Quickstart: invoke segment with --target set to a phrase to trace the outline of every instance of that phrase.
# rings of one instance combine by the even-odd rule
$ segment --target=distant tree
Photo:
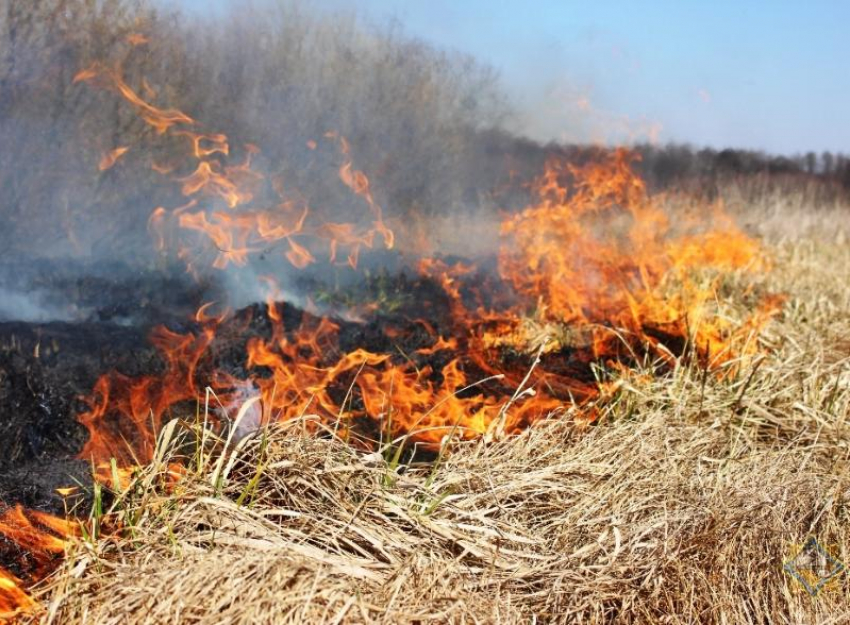
[[[822,170],[824,175],[828,176],[832,174],[834,170],[834,157],[830,152],[824,151],[821,156],[822,166]]]
[[[767,164],[767,172],[774,174],[786,174],[799,172],[800,168],[799,164],[790,158],[781,156],[770,158]]]
[[[808,174],[816,174],[817,162],[817,157],[815,153],[810,151],[805,156],[805,168]]]
[[[850,190],[850,158],[841,155],[836,158],[835,174],[841,184],[845,189]]]
[[[744,157],[741,151],[730,149],[724,149],[716,156],[716,169],[722,173],[742,173],[744,162]]]

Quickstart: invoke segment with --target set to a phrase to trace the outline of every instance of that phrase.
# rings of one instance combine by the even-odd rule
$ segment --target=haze
[[[488,0],[409,2],[401,0],[320,0],[309,5],[325,11],[355,12],[362,20],[379,24],[398,22],[405,32],[441,47],[468,53],[497,69],[516,114],[512,122],[515,130],[539,140],[618,142],[652,140],[690,143],[700,146],[749,148],[784,153],[850,150],[850,126],[846,122],[850,85],[844,65],[850,51],[845,25],[850,23],[850,4],[841,2],[719,1],[708,3],[656,2],[645,3],[539,0],[523,3]],[[181,0],[191,12],[221,12],[233,6],[233,0]]]

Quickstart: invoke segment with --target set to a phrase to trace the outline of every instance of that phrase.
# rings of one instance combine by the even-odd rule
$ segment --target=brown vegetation
[[[850,261],[846,191],[832,169],[820,177],[816,161],[805,171],[737,171],[733,154],[719,158],[726,170],[664,176],[647,147],[645,165],[672,204],[693,202],[682,188],[722,201],[768,249],[770,272],[730,271],[712,283],[718,315],[740,325],[764,293],[783,293],[787,301],[750,350],[710,371],[701,359],[670,353],[663,367],[646,355],[629,368],[592,364],[605,389],[594,403],[595,424],[577,423],[571,402],[534,427],[507,438],[494,426],[473,441],[448,435],[431,463],[408,461],[405,435],[367,452],[309,414],[242,439],[218,440],[190,414],[164,424],[152,462],[143,467],[100,467],[112,487],[94,486],[92,510],[74,510],[80,531],[69,533],[66,557],[56,572],[35,590],[36,604],[18,619],[49,623],[513,622],[670,623],[840,622],[848,619],[849,580],[843,575],[813,599],[781,566],[811,536],[844,562],[850,561],[848,442],[850,403]],[[163,107],[189,111],[211,132],[227,129],[233,145],[260,145],[259,168],[284,178],[317,203],[347,205],[313,174],[326,165],[307,144],[331,130],[346,137],[389,211],[463,233],[462,250],[480,222],[455,208],[522,207],[527,188],[499,189],[505,173],[537,173],[548,155],[570,156],[572,164],[598,156],[602,148],[539,146],[494,128],[505,112],[491,73],[463,57],[440,53],[393,30],[367,27],[354,18],[318,18],[285,1],[261,18],[247,10],[227,21],[193,24],[148,5],[121,0],[38,0],[0,8],[0,171],[1,248],[7,253],[132,255],[140,238],[148,250],[146,225],[153,206],[180,204],[179,192],[159,183],[155,167],[169,158],[169,145],[112,94],[74,84],[75,74],[95,62],[120,69],[128,84]],[[0,577],[0,591],[21,589]]]
[[[726,291],[732,311],[747,288],[770,287],[788,294],[785,310],[760,339],[763,356],[735,375],[722,379],[684,363],[660,378],[650,369],[621,373],[597,426],[581,428],[563,414],[516,437],[449,444],[437,464],[401,466],[388,454],[357,452],[338,440],[305,435],[298,421],[268,431],[222,456],[201,454],[197,469],[172,491],[158,486],[168,457],[165,453],[120,494],[107,515],[92,520],[104,525],[122,520],[124,530],[110,537],[77,543],[60,571],[41,592],[45,623],[474,622],[789,623],[839,622],[847,618],[848,581],[844,576],[813,599],[781,567],[811,535],[845,563],[850,558],[847,421],[850,412],[848,284],[847,218],[839,229],[816,227],[798,235],[798,214],[785,211],[780,230],[775,214],[766,219],[775,269],[755,282],[730,274]]]

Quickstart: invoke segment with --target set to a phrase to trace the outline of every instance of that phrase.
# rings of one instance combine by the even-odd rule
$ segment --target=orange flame
[[[547,319],[570,324],[610,326],[631,332],[645,340],[653,340],[644,330],[649,327],[663,327],[668,332],[691,339],[699,346],[708,345],[711,356],[718,356],[726,350],[727,329],[719,319],[710,320],[704,307],[714,294],[713,285],[701,286],[689,278],[694,270],[708,268],[728,270],[755,266],[759,246],[736,228],[717,206],[714,211],[716,230],[676,236],[659,199],[648,196],[643,181],[633,172],[629,161],[636,157],[622,148],[605,160],[579,168],[554,162],[548,164],[546,172],[536,183],[539,202],[503,222],[502,233],[505,241],[500,258],[500,273],[521,293],[545,304]],[[681,284],[677,295],[664,294],[665,284],[678,280]],[[567,175],[575,180],[573,189],[569,189],[560,182]]]
[[[38,606],[34,601],[23,589],[25,582],[32,582],[49,573],[64,553],[70,537],[79,535],[78,524],[73,522],[38,511],[26,511],[20,505],[0,511],[0,536],[16,545],[18,549],[27,554],[22,565],[23,571],[16,575],[0,566],[0,619],[11,619],[23,613],[34,611]]]
[[[581,168],[552,160],[534,186],[537,202],[503,221],[499,276],[516,292],[511,304],[469,311],[463,294],[473,289],[475,267],[423,258],[419,271],[440,283],[450,301],[452,337],[439,336],[431,329],[433,344],[416,350],[421,357],[452,350],[460,355],[437,371],[394,362],[393,356],[356,349],[330,362],[324,355],[335,350],[336,325],[327,320],[286,333],[273,300],[268,301],[268,314],[274,325],[272,340],[251,339],[246,347],[248,369],[271,371],[242,382],[215,371],[210,376],[229,385],[259,389],[266,419],[291,418],[310,407],[329,418],[366,416],[381,422],[395,411],[391,430],[415,432],[420,440],[437,443],[449,427],[474,435],[487,431],[495,419],[507,419],[501,410],[507,390],[492,387],[459,399],[458,394],[468,383],[464,362],[486,374],[498,374],[499,350],[530,346],[525,316],[536,307],[538,321],[579,327],[587,337],[588,361],[620,353],[612,344],[624,338],[668,356],[664,335],[690,341],[715,362],[732,355],[730,346],[736,330],[710,314],[714,284],[692,280],[690,274],[702,268],[733,269],[754,264],[758,247],[735,228],[718,207],[715,211],[715,230],[675,232],[658,198],[651,197],[631,167],[632,153],[622,149]],[[367,175],[353,166],[350,143],[333,131],[324,136],[337,144],[342,158],[337,174],[344,185],[367,203],[371,225],[312,220],[315,214],[304,202],[285,199],[273,209],[248,208],[256,196],[251,188],[264,178],[251,169],[251,157],[259,150],[247,145],[244,164],[227,166],[230,147],[225,134],[197,133],[182,129],[172,133],[190,138],[195,172],[177,179],[192,204],[174,209],[156,208],[148,223],[158,249],[165,250],[170,226],[198,233],[215,247],[208,265],[216,269],[242,265],[277,242],[285,243],[284,257],[298,269],[317,261],[312,251],[317,241],[326,241],[332,264],[345,248],[345,263],[356,269],[361,251],[372,247],[378,234],[387,248],[394,246],[394,234],[385,224]],[[179,335],[160,329],[156,339],[167,363],[165,376],[130,380],[114,374],[99,380],[90,411],[80,417],[92,433],[84,455],[103,458],[120,454],[120,439],[103,434],[103,422],[109,412],[129,430],[136,449],[151,450],[151,426],[160,424],[169,407],[197,396],[196,370],[222,319],[198,318],[204,327],[198,335]],[[594,397],[594,384],[543,368],[537,375],[549,391],[527,394],[501,427],[512,432],[570,399]],[[163,133],[176,121],[194,122],[139,101],[116,72],[106,73],[118,90],[145,118],[156,117]],[[363,408],[358,412],[339,403],[330,389],[355,383]],[[184,239],[179,254],[193,270],[203,261],[194,244]],[[103,68],[81,72],[79,80],[92,80],[104,74]],[[201,203],[201,196],[222,201],[225,206],[212,210]],[[506,382],[519,384],[519,376],[511,373]],[[273,187],[281,194],[283,185],[276,179]],[[745,328],[750,331],[761,323],[754,321]]]
[[[611,390],[593,377],[592,363],[602,361],[615,368],[627,366],[634,354],[651,354],[669,362],[685,354],[684,344],[713,367],[754,349],[751,339],[779,308],[779,299],[766,299],[747,321],[736,326],[716,312],[716,271],[761,269],[758,245],[739,230],[717,205],[707,219],[669,218],[661,197],[651,196],[632,168],[633,154],[622,148],[581,167],[553,160],[533,185],[534,199],[526,209],[504,218],[497,275],[485,278],[474,265],[424,257],[418,264],[419,275],[441,287],[448,305],[448,319],[413,321],[425,336],[408,355],[394,349],[373,352],[362,346],[341,350],[337,322],[305,313],[298,327],[285,328],[280,288],[272,275],[259,279],[267,285],[266,313],[271,335],[246,340],[243,377],[215,369],[213,347],[220,328],[244,322],[204,305],[195,314],[196,331],[180,333],[159,326],[150,337],[165,361],[162,373],[134,378],[113,371],[100,377],[80,419],[90,436],[80,456],[95,463],[97,479],[108,483],[116,477],[110,459],[117,459],[122,486],[132,478],[132,466],[152,458],[156,434],[167,418],[193,413],[204,386],[212,386],[224,412],[251,394],[258,396],[255,426],[314,413],[343,434],[362,424],[377,438],[406,436],[435,450],[449,437],[471,438],[492,433],[514,433],[570,405],[584,406],[583,419],[596,419],[594,401]],[[165,255],[174,247],[191,272],[248,265],[252,257],[274,249],[297,269],[316,262],[322,248],[330,262],[357,268],[361,253],[380,240],[386,250],[395,246],[395,233],[387,225],[368,176],[353,165],[351,144],[335,131],[324,136],[338,148],[337,177],[362,212],[345,222],[330,221],[323,212],[284,188],[278,176],[267,177],[253,169],[257,146],[244,145],[244,161],[233,166],[230,140],[222,133],[189,131],[196,121],[177,109],[161,109],[142,99],[124,80],[119,70],[96,64],[74,77],[119,93],[157,133],[189,138],[186,163],[151,164],[151,168],[176,182],[189,203],[175,208],[156,207],[147,224],[157,249]],[[63,552],[74,528],[64,520],[16,508],[0,515],[0,533],[40,557],[39,567]],[[0,569],[0,615],[34,607],[16,574]],[[404,337],[411,327],[387,322],[382,335],[389,341]],[[106,155],[99,166],[108,170],[130,147],[121,147]],[[306,149],[318,150],[317,142],[310,140]],[[432,249],[418,242],[415,249]]]
[[[23,588],[23,582],[18,578],[7,571],[0,567],[0,622],[4,622],[10,620],[23,613],[29,612],[35,609],[37,605],[33,599],[29,596]]]
[[[127,42],[132,46],[136,46],[143,45],[149,43],[149,38],[143,34],[137,33],[133,33],[127,36]]]
[[[195,399],[198,395],[194,374],[215,333],[215,320],[208,322],[197,335],[175,333],[163,327],[156,328],[150,339],[166,360],[166,374],[159,376],[149,376],[133,379],[116,372],[102,376],[96,383],[93,395],[89,399],[89,409],[77,418],[92,434],[79,457],[107,463],[110,458],[117,458],[123,466],[150,459],[155,445],[155,437],[169,408],[181,401]]]
[[[98,81],[108,88],[114,89],[121,95],[135,108],[142,119],[157,130],[161,134],[165,133],[168,129],[177,124],[195,124],[194,120],[178,110],[161,109],[143,100],[124,80],[119,70],[111,70],[99,63],[95,63],[90,67],[77,73],[73,80],[73,83]]]
[[[105,154],[101,159],[99,163],[99,171],[105,171],[112,168],[116,163],[129,149],[129,147],[118,147]]]

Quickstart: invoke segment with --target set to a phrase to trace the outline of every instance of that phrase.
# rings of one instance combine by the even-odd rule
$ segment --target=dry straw
[[[434,465],[400,464],[396,453],[360,453],[328,432],[326,438],[305,434],[308,416],[234,445],[201,445],[190,473],[175,486],[162,487],[169,457],[198,445],[179,441],[179,427],[164,431],[157,460],[137,476],[96,523],[123,522],[119,535],[76,543],[59,572],[41,589],[45,623],[410,623],[428,622],[723,623],[836,623],[849,621],[848,580],[841,578],[813,599],[781,566],[810,535],[844,562],[850,561],[848,439],[850,395],[850,252],[837,232],[799,237],[774,214],[770,220],[774,271],[745,286],[788,293],[786,308],[760,339],[763,357],[742,364],[735,375],[722,379],[685,364],[660,377],[650,370],[622,373],[596,427],[580,428],[563,415],[515,437],[452,444]],[[729,276],[729,314],[748,304],[741,277]]]

